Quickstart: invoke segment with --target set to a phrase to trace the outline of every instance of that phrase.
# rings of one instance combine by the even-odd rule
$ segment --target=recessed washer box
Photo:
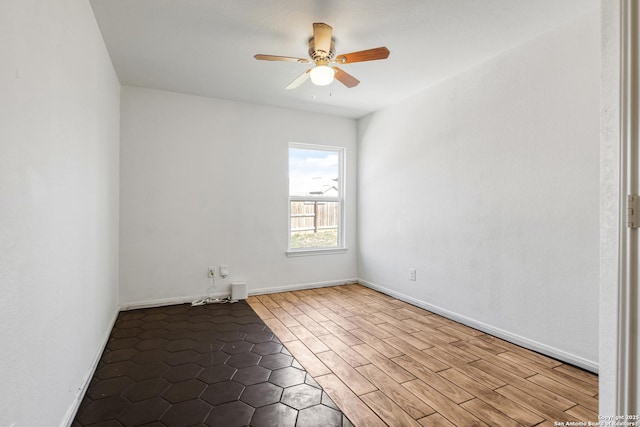
[[[235,282],[231,284],[231,300],[243,300],[247,299],[248,295],[248,288],[246,282]]]

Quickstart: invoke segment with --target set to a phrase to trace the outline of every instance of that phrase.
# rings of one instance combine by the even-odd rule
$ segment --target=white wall
[[[154,90],[124,87],[121,105],[122,122],[121,161],[120,298],[123,306],[187,300],[206,295],[210,284],[207,274],[207,266],[229,265],[230,275],[227,279],[218,278],[213,294],[228,293],[231,281],[247,281],[250,292],[277,290],[292,286],[338,282],[356,278],[355,235],[355,200],[347,200],[347,254],[340,254],[289,258],[285,255],[287,244],[288,142],[297,142],[332,145],[346,147],[347,168],[346,191],[348,197],[355,187],[355,161],[356,125],[354,120]]]
[[[360,119],[358,131],[358,209],[359,277],[367,283],[515,341],[593,369],[597,367],[598,353],[599,61],[599,14],[595,11],[449,79],[404,102]],[[417,281],[409,281],[409,268],[417,268]]]
[[[0,426],[32,427],[61,425],[70,422],[80,392],[108,336],[117,310],[118,252],[118,208],[119,84],[88,2],[72,0],[8,0],[0,3],[0,325]]]

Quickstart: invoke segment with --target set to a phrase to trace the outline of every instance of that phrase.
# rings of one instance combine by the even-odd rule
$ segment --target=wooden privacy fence
[[[306,201],[291,201],[291,232],[310,232],[317,233],[318,231],[338,228],[339,218],[339,202],[325,201],[308,200]]]

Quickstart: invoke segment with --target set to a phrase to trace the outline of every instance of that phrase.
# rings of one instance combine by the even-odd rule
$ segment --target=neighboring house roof
[[[338,196],[338,189],[337,178],[333,179],[328,179],[321,177],[317,178],[314,178],[311,187],[308,194],[311,195]]]

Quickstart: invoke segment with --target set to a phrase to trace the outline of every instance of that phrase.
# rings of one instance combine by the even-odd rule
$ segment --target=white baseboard
[[[220,297],[225,297],[230,295],[230,289],[224,292],[214,293],[207,295],[196,295],[150,300],[121,303],[120,310],[125,311],[137,309],[157,307],[171,305],[190,303],[208,296],[215,298]],[[319,288],[342,285],[352,283],[358,283],[358,278],[344,279],[320,282],[260,288],[256,289],[249,289],[248,295],[257,295],[290,291]]]
[[[302,284],[281,286],[277,287],[271,287],[265,288],[253,289],[249,291],[249,295],[258,295],[292,291],[318,288],[343,285],[354,283],[359,283],[359,279],[355,278],[348,279],[344,279],[331,281],[318,282]]]
[[[126,311],[138,309],[149,308],[189,303],[207,297],[215,298],[229,296],[231,291],[227,291],[225,292],[221,292],[204,295],[199,295],[176,297],[161,299],[122,303],[120,306],[120,311]]]
[[[107,345],[112,331],[120,311],[116,310],[112,317],[112,319],[106,332],[103,336],[102,343],[95,355],[89,368],[83,379],[81,386],[79,387],[72,403],[66,412],[64,417],[60,425],[66,427],[70,427],[76,415],[80,405],[85,395],[89,385],[97,368],[98,364]]]
[[[597,374],[599,367],[598,363],[564,351],[509,332],[478,321],[417,299],[373,283],[359,278],[358,283],[403,301],[476,329],[505,340],[517,345],[548,356],[553,358],[579,367]]]

